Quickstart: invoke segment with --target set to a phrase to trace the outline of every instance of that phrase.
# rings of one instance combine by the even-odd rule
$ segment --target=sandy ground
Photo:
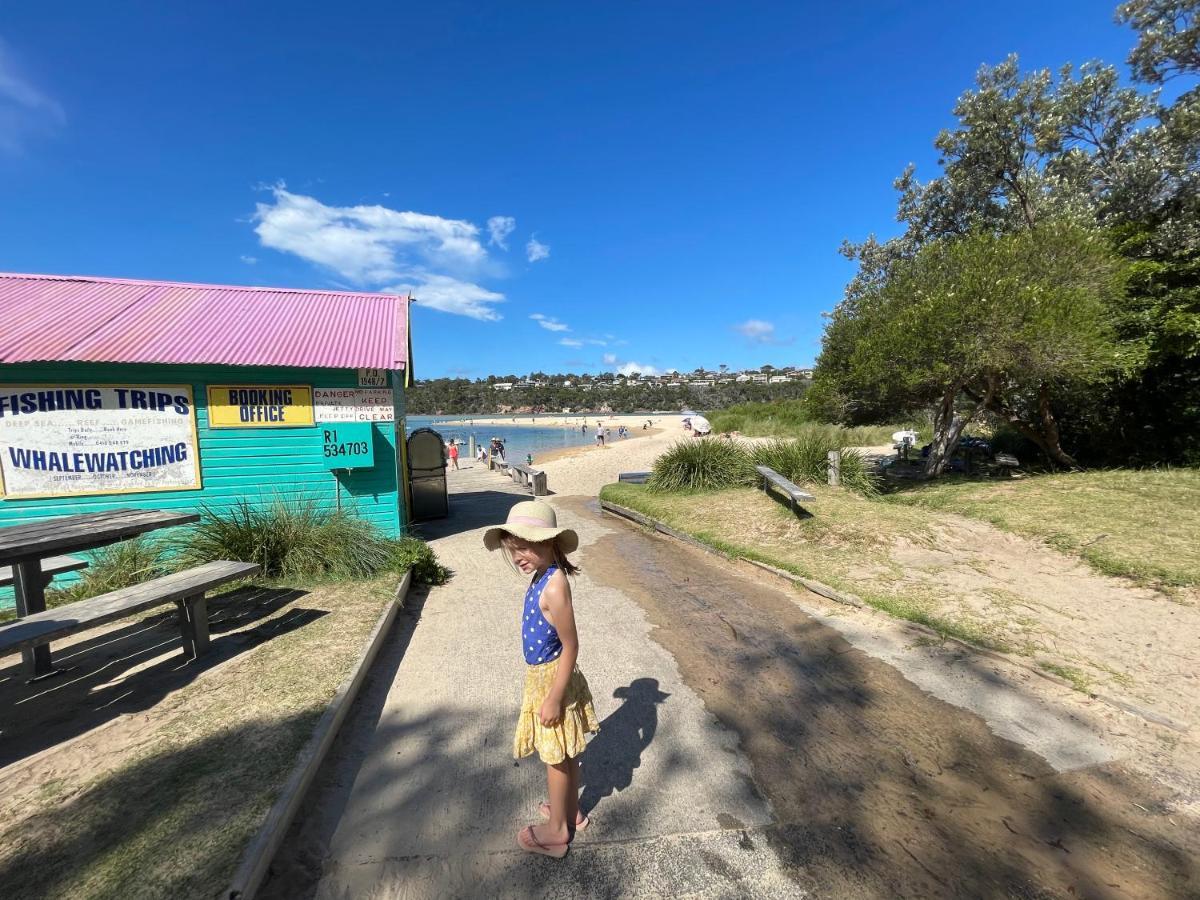
[[[589,549],[589,561],[603,583],[618,584],[640,604],[656,627],[651,636],[672,652],[685,677],[721,722],[737,732],[760,788],[773,805],[776,851],[805,871],[800,883],[818,896],[1016,896],[1157,897],[1191,896],[1199,887],[1197,820],[1177,811],[1179,794],[1132,761],[1148,742],[1121,742],[1131,723],[1107,709],[1075,710],[1075,698],[988,659],[916,645],[901,623],[885,619],[844,621],[842,610],[748,578],[746,570],[666,538],[649,537],[635,527],[618,530]]]
[[[1084,675],[1092,686],[1195,739],[1200,729],[1200,606],[1183,604],[1161,592],[1095,572],[1083,562],[1042,543],[998,529],[986,523],[954,514],[929,514],[937,523],[933,542],[896,536],[891,554],[902,581],[916,592],[945,597],[937,612],[980,622],[988,633],[1022,650],[1029,661],[1066,666]],[[615,481],[619,472],[648,470],[659,453],[677,440],[692,440],[682,429],[668,428],[649,438],[615,443],[607,449],[579,447],[544,465],[549,487],[555,494],[595,496],[603,485]],[[865,589],[880,577],[894,584],[895,573],[864,570],[855,576]],[[797,526],[795,540],[804,539]],[[872,452],[887,448],[858,448]]]
[[[505,636],[519,614],[520,590],[499,559],[480,550],[481,531],[525,495],[500,476],[480,469],[452,476],[452,518],[427,525],[428,537],[455,577],[415,603],[343,732],[274,868],[264,898],[577,897],[1145,897],[1188,897],[1200,890],[1196,822],[1178,809],[1176,786],[1160,783],[1133,764],[1154,726],[1108,708],[1080,708],[1079,694],[993,660],[927,645],[890,617],[817,606],[767,578],[600,515],[590,495],[565,496],[566,485],[597,487],[617,471],[644,468],[667,434],[547,465],[560,521],[578,530],[583,571],[574,587],[583,654],[602,727],[583,758],[583,803],[595,822],[561,862],[529,857],[514,848],[514,831],[531,820],[545,784],[541,765],[508,758],[522,662]]]
[[[695,440],[676,423],[665,423],[661,429],[645,436],[636,432],[634,437],[623,440],[614,437],[603,447],[596,446],[571,448],[539,456],[534,462],[547,473],[548,489],[557,495],[579,495],[595,497],[603,485],[617,481],[620,472],[648,471],[657,457],[676,441]]]

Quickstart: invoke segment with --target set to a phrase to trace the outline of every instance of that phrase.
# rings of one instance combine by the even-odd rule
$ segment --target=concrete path
[[[529,496],[496,474],[480,467],[450,473],[452,517],[423,527],[442,562],[455,572],[449,584],[431,590],[380,660],[376,683],[367,691],[307,807],[291,860],[282,857],[266,896],[314,895],[323,898],[511,897],[802,897],[758,829],[771,822],[771,811],[755,789],[735,735],[720,726],[681,678],[673,657],[648,637],[650,628],[641,609],[620,590],[598,586],[586,572],[587,546],[608,530],[596,517],[585,521],[565,510],[561,521],[579,530],[584,568],[574,587],[581,638],[580,666],[589,678],[602,728],[582,760],[583,806],[594,811],[594,823],[563,861],[531,857],[515,847],[516,832],[537,819],[536,806],[545,793],[545,767],[533,757],[516,763],[510,754],[523,670],[516,634],[525,582],[482,546],[482,529],[503,520],[509,506]],[[304,865],[322,872],[314,891],[304,884]]]

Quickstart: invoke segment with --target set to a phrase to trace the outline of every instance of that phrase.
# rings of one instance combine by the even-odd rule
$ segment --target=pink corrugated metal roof
[[[408,364],[408,300],[395,295],[143,281],[91,277],[0,273],[0,362],[66,361],[172,363],[401,369]]]

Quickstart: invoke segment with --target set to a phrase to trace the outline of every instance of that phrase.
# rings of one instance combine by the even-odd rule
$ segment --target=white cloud
[[[488,268],[488,252],[480,242],[478,227],[470,222],[409,211],[398,211],[381,205],[329,206],[310,196],[290,193],[282,183],[270,187],[273,201],[256,203],[255,230],[263,246],[295,255],[330,270],[360,286],[403,293],[411,291],[422,306],[485,321],[502,319],[494,307],[506,297],[475,282]]]
[[[494,309],[494,304],[503,302],[505,298],[503,294],[487,290],[477,284],[442,275],[426,274],[415,284],[398,284],[385,288],[386,292],[400,294],[413,293],[419,305],[454,314],[462,315],[484,321],[497,321],[503,317]]]
[[[621,361],[617,355],[612,353],[605,353],[602,357],[604,366],[612,369],[615,373],[628,376],[633,373],[649,376],[663,374],[663,371],[652,365],[644,364],[634,361]]]
[[[766,321],[754,319],[750,319],[742,323],[736,325],[732,328],[753,343],[772,344],[788,343],[777,338],[775,334],[775,324]]]
[[[294,254],[358,282],[375,284],[409,275],[419,262],[440,267],[465,268],[477,267],[488,255],[478,240],[478,228],[470,222],[408,211],[398,211],[379,205],[343,207],[328,206],[312,197],[290,193],[282,184],[272,187],[273,202],[256,204],[255,230],[264,246]]]
[[[19,154],[23,151],[25,142],[29,137],[55,131],[66,123],[66,115],[60,104],[33,85],[21,72],[13,56],[4,43],[0,40],[0,151],[12,154]]]
[[[241,255],[240,258],[242,262],[248,265],[254,265],[259,261],[256,257],[248,255]]]
[[[618,366],[615,371],[619,374],[627,376],[636,372],[642,375],[651,376],[660,374],[659,370],[655,367],[651,365],[645,365],[631,361]]]
[[[540,313],[530,314],[530,318],[538,322],[541,327],[549,331],[562,332],[571,330],[568,325],[559,321],[555,318],[546,316]]]
[[[570,338],[563,338],[558,341],[559,345],[575,348],[579,348],[584,345],[584,341]]]
[[[507,239],[516,227],[516,221],[514,217],[506,216],[493,216],[487,220],[487,227],[490,235],[489,244],[497,246],[504,250],[508,250]]]
[[[550,246],[537,240],[536,237],[531,237],[526,246],[527,259],[531,263],[550,257]]]

